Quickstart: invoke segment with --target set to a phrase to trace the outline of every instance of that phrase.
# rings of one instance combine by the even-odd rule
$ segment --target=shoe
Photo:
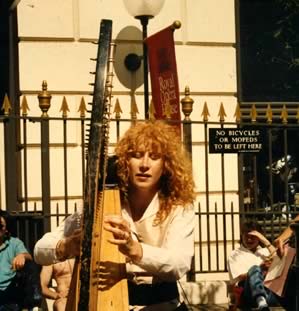
[[[258,296],[256,299],[257,306],[257,310],[262,311],[270,311],[270,310],[265,297],[263,296]]]

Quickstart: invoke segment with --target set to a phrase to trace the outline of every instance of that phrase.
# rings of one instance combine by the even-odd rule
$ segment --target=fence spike
[[[156,112],[154,104],[153,99],[151,99],[149,110],[149,119],[151,120],[155,120],[155,114]]]
[[[227,116],[225,112],[225,110],[222,102],[221,102],[219,111],[218,115],[220,119],[220,122],[224,122],[225,121],[225,117]]]
[[[7,115],[5,116],[9,115],[9,114],[12,109],[12,107],[9,99],[7,94],[5,94],[2,106],[2,110],[4,111],[4,115]]]
[[[60,109],[60,113],[62,110],[62,117],[65,118],[67,117],[67,112],[69,112],[70,111],[67,103],[66,98],[67,97],[63,96],[62,104]]]
[[[266,115],[267,123],[272,123],[273,118],[273,114],[271,106],[271,104],[268,104],[267,107],[266,111]]]
[[[256,122],[257,118],[257,112],[255,104],[252,104],[251,110],[250,112],[251,122]]]
[[[138,119],[137,118],[137,114],[139,113],[138,108],[136,103],[136,99],[134,93],[131,97],[131,118],[134,120]]]
[[[203,116],[203,120],[204,122],[208,122],[208,117],[210,116],[209,111],[207,106],[207,102],[204,102],[204,105],[203,110],[201,116]]]
[[[286,107],[286,105],[284,104],[282,109],[281,116],[282,122],[283,124],[287,124],[288,122],[288,113]]]
[[[81,119],[85,118],[85,112],[87,112],[86,104],[83,96],[82,95],[79,107],[78,112],[80,112],[80,118],[83,118]]]
[[[120,119],[121,117],[121,113],[123,113],[123,112],[120,105],[119,99],[117,97],[115,104],[113,113],[114,111],[115,115],[115,119]]]
[[[236,123],[240,123],[241,121],[242,114],[241,111],[239,102],[237,102],[237,104],[234,116],[236,121]]]
[[[30,110],[28,105],[26,96],[24,95],[22,99],[21,107],[22,115],[23,116],[27,116],[28,112],[28,110]]]

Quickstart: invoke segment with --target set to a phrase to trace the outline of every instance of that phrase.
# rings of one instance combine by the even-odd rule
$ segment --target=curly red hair
[[[182,145],[175,128],[161,121],[138,122],[128,130],[118,143],[115,150],[117,158],[117,173],[119,180],[120,189],[124,198],[125,198],[128,191],[129,183],[129,162],[131,155],[141,147],[148,151],[161,153],[164,164],[164,167],[160,182],[160,189],[158,194],[160,202],[160,208],[156,220],[157,223],[161,223],[167,216],[174,207],[178,205],[185,206],[193,203],[195,195],[194,190],[194,182],[192,176],[192,172],[191,163],[187,154]]]

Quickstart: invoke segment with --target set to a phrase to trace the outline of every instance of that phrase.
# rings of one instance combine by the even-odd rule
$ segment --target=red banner
[[[173,26],[169,26],[161,31],[149,37],[145,41],[148,48],[149,66],[151,82],[153,105],[154,103],[154,115],[155,119],[162,119],[181,120],[180,113],[180,106],[179,89],[177,71],[173,33]]]

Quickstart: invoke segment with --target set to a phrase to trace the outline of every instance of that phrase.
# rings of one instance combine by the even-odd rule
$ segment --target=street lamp
[[[147,47],[145,43],[145,39],[147,38],[147,30],[148,20],[152,18],[158,14],[162,8],[165,0],[124,0],[124,4],[129,14],[136,18],[140,20],[142,26],[143,40],[143,60],[144,82],[144,100],[145,118],[148,119],[149,115],[149,102],[148,81],[148,58]]]

